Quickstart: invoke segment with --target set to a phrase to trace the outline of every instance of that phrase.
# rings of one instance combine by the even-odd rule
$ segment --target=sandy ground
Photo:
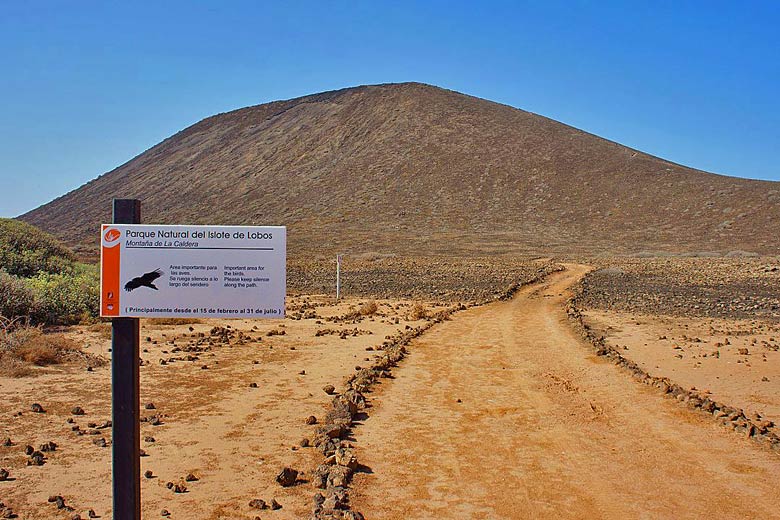
[[[309,319],[208,321],[191,325],[161,325],[142,320],[141,417],[159,415],[162,424],[141,423],[141,446],[148,456],[141,458],[141,471],[152,470],[154,478],[142,478],[143,519],[161,518],[161,511],[166,508],[176,520],[264,518],[289,519],[305,517],[310,511],[313,489],[305,483],[288,488],[281,488],[273,479],[285,464],[304,471],[317,465],[322,457],[311,448],[298,448],[300,441],[315,429],[304,422],[308,416],[322,414],[331,398],[321,389],[329,383],[339,388],[343,379],[374,353],[365,349],[381,344],[386,335],[423,322],[408,320],[410,302],[380,302],[378,313],[357,323],[326,321],[327,316],[342,316],[367,300],[348,300],[336,307],[323,298],[296,297],[288,301],[289,316],[297,309]],[[0,499],[23,519],[69,519],[73,513],[59,510],[46,498],[58,494],[84,518],[91,507],[101,518],[111,518],[111,428],[98,428],[111,417],[109,364],[89,372],[83,367],[64,366],[40,370],[36,377],[0,378],[0,436],[12,439],[11,447],[0,447],[0,466],[10,471],[11,480],[0,483]],[[206,353],[174,351],[209,335],[212,326],[227,324],[251,337],[243,344],[216,344]],[[68,333],[85,346],[85,350],[108,357],[110,344],[105,331],[92,332],[87,328],[77,328]],[[37,448],[48,440],[58,444],[43,466],[26,466],[25,445]],[[256,511],[247,505],[253,498],[277,499],[283,509]],[[315,335],[317,330],[357,330],[359,335]],[[185,483],[188,492],[175,493],[166,487],[166,482]],[[184,358],[189,355],[197,358],[160,365],[160,359]],[[31,413],[31,403],[40,403],[47,413]],[[77,417],[70,413],[74,406],[81,406],[87,414]],[[92,442],[102,437],[109,447],[99,447]],[[188,473],[192,473],[200,480],[183,482]],[[267,336],[270,330],[285,331],[284,335]],[[306,301],[319,305],[313,309],[301,307]],[[146,403],[154,403],[155,409],[145,409]],[[85,435],[72,431],[75,424]]]
[[[396,379],[379,384],[367,422],[355,429],[359,460],[372,470],[355,476],[352,506],[370,519],[463,518],[775,518],[780,517],[780,495],[777,491],[780,457],[688,410],[651,388],[635,382],[611,363],[595,356],[570,327],[564,309],[567,288],[587,270],[583,267],[571,266],[567,272],[553,275],[543,284],[522,290],[515,299],[465,311],[412,343]]]
[[[756,413],[776,423],[780,423],[780,323],[754,320],[733,320],[702,318],[681,318],[630,314],[619,312],[587,311],[585,315],[586,322],[596,331],[604,335],[608,344],[618,348],[624,356],[639,364],[649,375],[662,375],[668,377],[685,388],[695,388],[710,395],[714,400],[744,409],[746,415],[751,416]]]

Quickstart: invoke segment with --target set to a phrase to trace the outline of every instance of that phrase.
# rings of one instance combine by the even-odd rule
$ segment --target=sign
[[[199,226],[104,224],[101,230],[101,317],[204,317],[227,318],[283,318],[286,289],[286,227],[228,226]]]

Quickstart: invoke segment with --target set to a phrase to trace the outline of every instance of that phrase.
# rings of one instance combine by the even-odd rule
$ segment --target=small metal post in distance
[[[140,428],[139,353],[139,318],[112,318],[112,415],[113,485],[113,520],[140,520]],[[113,224],[138,224],[141,220],[141,202],[136,199],[113,199]]]
[[[337,259],[336,282],[336,299],[339,300],[340,298],[340,287],[341,289],[340,275],[342,256],[341,254],[337,254]]]

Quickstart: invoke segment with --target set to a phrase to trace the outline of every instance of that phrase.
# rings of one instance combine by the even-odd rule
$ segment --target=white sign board
[[[286,227],[228,226],[190,226],[103,224],[101,232],[101,317],[204,317],[227,318],[283,318],[286,289]]]

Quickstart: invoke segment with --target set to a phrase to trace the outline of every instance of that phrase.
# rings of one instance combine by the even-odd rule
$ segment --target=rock
[[[294,485],[297,479],[298,471],[289,467],[284,467],[276,477],[276,481],[283,487],[288,487]]]
[[[34,451],[27,463],[28,466],[43,466],[45,462],[45,459],[42,453],[38,451]]]
[[[33,454],[34,450],[35,451],[33,447],[29,445],[26,445],[24,450],[25,454],[29,456]]]
[[[13,445],[12,441],[11,441],[10,437],[6,437],[2,442],[2,446],[7,447],[9,447]]]
[[[99,438],[93,439],[93,444],[99,447],[106,447],[107,445],[106,439],[101,437]]]
[[[153,472],[150,470],[146,470],[144,473],[144,477],[148,479],[154,478],[153,477]]]
[[[315,416],[311,415],[305,419],[305,424],[309,425],[313,425],[317,423],[317,420]]]
[[[88,517],[91,518],[98,518],[98,516],[94,509],[89,509],[88,512]]]
[[[346,430],[346,425],[339,423],[337,424],[324,425],[320,429],[320,433],[321,433],[332,439],[340,438],[344,434]]]
[[[261,499],[254,499],[249,502],[249,506],[250,508],[259,509],[263,510],[268,508],[268,507],[265,501]]]
[[[282,508],[281,504],[274,498],[273,498],[271,502],[271,509],[274,510],[278,510]]]
[[[738,350],[738,354],[741,355],[749,355],[749,349],[745,348],[739,348]]]
[[[79,406],[75,406],[71,411],[72,415],[75,415],[80,416],[85,414],[85,413],[84,409]]]
[[[4,481],[8,480],[10,473],[9,475],[9,471],[3,468],[0,468],[0,481]]]
[[[304,448],[310,446],[310,442],[308,438],[302,438],[299,443],[299,446]]]
[[[177,484],[173,486],[173,491],[176,493],[183,493],[187,492],[187,487],[183,484]]]
[[[197,481],[200,479],[193,474],[194,473],[188,473],[185,478],[185,481],[190,482]]]
[[[31,406],[31,411],[35,413],[46,413],[46,412],[42,406],[38,403],[33,403]]]
[[[45,443],[40,446],[39,451],[44,452],[51,452],[56,451],[57,445],[57,444],[51,441],[50,441],[46,443]]]
[[[71,520],[82,520],[82,518],[80,514],[76,513],[75,512],[72,516],[71,514]]]
[[[358,462],[357,458],[352,449],[343,447],[337,449],[335,453],[335,462],[340,466],[344,466],[348,468],[353,471],[358,468]]]
[[[162,509],[160,514],[161,514],[162,517],[168,517],[170,516],[170,512],[166,509]]]
[[[154,404],[155,403],[149,402],[145,404],[145,409],[150,410],[152,410],[156,408]]]
[[[329,468],[327,483],[329,487],[346,487],[350,482],[352,474],[352,470],[345,466],[336,465]]]
[[[322,505],[322,508],[326,511],[333,511],[345,508],[346,506],[345,502],[341,500],[339,496],[335,494],[330,494],[325,500]]]
[[[144,441],[149,443],[153,443],[156,441],[154,437],[152,436],[145,436],[144,439]]]
[[[327,485],[327,480],[330,469],[328,465],[321,464],[316,468],[312,474],[311,482],[314,487],[320,489],[326,489]]]
[[[258,386],[256,382],[253,382],[249,384],[249,387],[252,388],[257,388]]]
[[[329,395],[333,395],[335,392],[335,387],[332,385],[326,385],[323,389],[324,392]]]

